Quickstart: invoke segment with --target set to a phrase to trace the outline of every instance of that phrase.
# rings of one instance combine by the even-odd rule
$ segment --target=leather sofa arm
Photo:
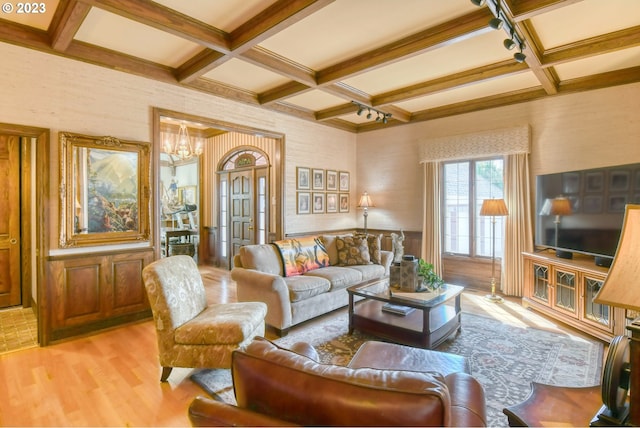
[[[246,426],[250,427],[265,426],[297,426],[286,421],[280,419],[265,415],[222,402],[216,401],[212,399],[199,396],[194,399],[190,405],[188,411],[188,415],[192,426],[197,427],[224,426]]]
[[[485,393],[479,382],[473,377],[467,373],[457,372],[449,374],[444,378],[448,388],[451,402],[451,426],[467,427],[487,425]]]
[[[236,267],[231,270],[231,277],[236,283],[237,298],[239,302],[257,301],[263,302],[267,305],[268,309],[265,319],[266,324],[282,330],[289,328],[292,323],[292,319],[289,290],[281,276],[250,269],[240,268]]]

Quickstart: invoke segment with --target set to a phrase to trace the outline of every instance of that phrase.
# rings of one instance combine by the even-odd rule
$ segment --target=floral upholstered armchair
[[[153,314],[158,343],[160,364],[162,368],[161,381],[167,381],[173,367],[202,368],[230,368],[232,351],[249,343],[255,336],[264,336],[265,328],[266,304],[259,302],[229,303],[207,305],[204,285],[196,263],[190,256],[179,255],[156,260],[143,269],[143,278]]]

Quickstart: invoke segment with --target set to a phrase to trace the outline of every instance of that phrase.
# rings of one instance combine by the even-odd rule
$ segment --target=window
[[[491,158],[493,159],[471,160],[451,162],[443,164],[443,211],[444,249],[445,253],[472,256],[492,257],[492,218],[479,215],[483,200],[494,198],[499,199],[504,197],[503,193],[504,187],[503,158]],[[504,237],[504,217],[495,217],[495,257],[502,257]]]

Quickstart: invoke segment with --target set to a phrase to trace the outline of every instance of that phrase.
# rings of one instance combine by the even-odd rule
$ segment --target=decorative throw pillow
[[[362,238],[366,238],[368,245],[371,262],[375,264],[381,264],[381,246],[382,234],[377,235],[369,234],[357,234],[355,235]]]
[[[273,242],[279,250],[283,261],[285,276],[294,276],[303,274],[308,271],[326,266],[329,266],[329,257],[320,239],[315,237],[305,237],[301,238],[294,238]]]
[[[354,236],[336,237],[336,245],[338,253],[338,264],[341,266],[370,264],[371,262],[368,243],[366,238]]]

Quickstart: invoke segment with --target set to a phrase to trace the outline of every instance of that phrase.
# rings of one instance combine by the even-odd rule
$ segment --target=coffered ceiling
[[[496,7],[477,6],[466,0],[42,0],[35,13],[14,2],[5,3],[0,18],[0,41],[54,54],[190,88],[349,131],[362,132],[559,95],[640,81],[640,0],[501,0],[500,6],[509,23],[498,31],[487,26]],[[525,61],[521,63],[503,46],[510,24],[524,44]],[[357,115],[358,104],[375,108],[372,119]],[[376,112],[393,114],[387,123],[375,122]]]

